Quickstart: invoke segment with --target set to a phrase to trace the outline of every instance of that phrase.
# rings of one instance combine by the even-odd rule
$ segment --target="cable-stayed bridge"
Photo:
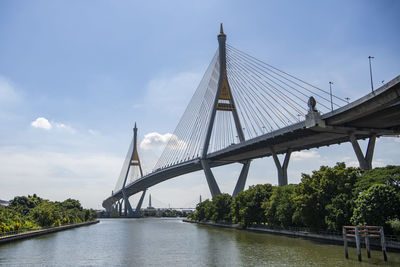
[[[376,138],[380,136],[395,136],[400,134],[400,76],[374,91],[351,103],[327,91],[317,87],[251,56],[226,43],[226,37],[221,26],[218,37],[219,47],[174,132],[152,171],[144,176],[137,148],[137,129],[135,124],[134,136],[118,180],[112,195],[103,201],[103,207],[110,211],[124,206],[126,215],[133,217],[138,216],[147,188],[172,178],[196,171],[203,170],[212,196],[219,194],[220,190],[210,168],[240,162],[243,166],[232,195],[236,194],[244,189],[252,159],[271,156],[277,168],[279,185],[287,185],[287,170],[292,152],[347,142],[351,142],[361,168],[367,170],[372,168],[372,161]],[[131,207],[128,198],[139,192],[143,192],[135,210]],[[364,155],[358,143],[359,139],[369,139],[368,146]],[[279,162],[278,154],[284,154],[284,162]]]

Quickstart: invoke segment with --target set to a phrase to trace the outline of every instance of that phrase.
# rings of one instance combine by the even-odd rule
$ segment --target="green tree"
[[[74,199],[68,198],[68,199],[61,202],[61,206],[65,209],[76,209],[80,211],[84,210],[83,209],[79,201]]]
[[[360,170],[356,168],[346,168],[345,163],[337,163],[335,167],[331,168],[326,166],[321,166],[319,171],[313,171],[313,175],[302,174],[302,178],[301,182],[296,188],[296,195],[294,200],[296,208],[293,218],[295,223],[302,224],[315,230],[321,229],[325,229],[329,226],[335,228],[342,224],[347,222],[350,218],[346,210],[343,216],[336,214],[329,214],[334,211],[339,212],[342,208],[346,208],[349,200],[353,198],[352,189],[360,174]],[[343,194],[335,201],[332,200],[340,194]],[[336,219],[341,219],[337,223]]]
[[[355,202],[355,206],[352,219],[351,220],[354,225],[377,225],[383,226],[387,221],[400,218],[400,200],[398,196],[394,187],[389,185],[380,184],[376,184],[363,191],[358,197]]]
[[[350,225],[350,221],[353,214],[354,205],[354,201],[351,194],[347,193],[340,193],[332,199],[330,204],[328,204],[325,208],[327,212],[325,219],[328,229],[333,230],[340,231],[344,225]]]
[[[214,212],[214,206],[212,202],[208,199],[206,199],[206,200],[196,205],[195,218],[199,221],[206,221],[211,220],[211,218]]]
[[[0,206],[0,232],[6,232],[18,230],[23,229],[28,223],[29,225],[27,218],[23,217],[18,211],[16,211],[9,207],[4,207]]]
[[[11,200],[8,207],[18,212],[23,216],[25,216],[28,214],[30,210],[34,208],[42,202],[42,198],[37,197],[35,193],[32,197],[28,195],[28,197],[24,196],[18,196]]]
[[[59,208],[55,203],[47,201],[43,201],[38,205],[32,209],[30,213],[32,217],[39,225],[43,227],[47,226],[60,225],[61,219],[62,221],[62,216]]]
[[[356,196],[357,196],[363,191],[367,189],[371,186],[375,184],[386,184],[394,187],[398,193],[400,190],[400,166],[393,166],[389,165],[381,168],[376,168],[372,170],[366,171],[362,175],[355,185],[354,191]]]
[[[269,201],[265,201],[262,206],[264,209],[265,214],[267,223],[272,226],[278,226],[284,228],[286,228],[293,225],[292,219],[295,209],[293,197],[294,197],[296,185],[291,184],[286,186],[274,187]]]
[[[268,184],[260,185],[250,186],[249,189],[238,193],[232,200],[231,208],[232,220],[235,222],[240,223],[244,228],[253,223],[261,224],[266,221],[264,210],[262,206],[262,202],[268,201],[272,193],[272,185]]]
[[[230,222],[231,220],[230,211],[230,207],[232,199],[232,198],[229,194],[223,193],[225,194],[219,194],[212,199],[213,204],[214,208],[211,220],[218,222],[216,221],[225,221]]]

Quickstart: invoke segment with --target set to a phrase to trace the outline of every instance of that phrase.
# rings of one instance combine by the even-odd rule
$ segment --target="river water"
[[[100,223],[6,244],[0,245],[0,266],[378,266],[382,265],[395,266],[400,266],[400,253],[388,253],[388,263],[383,262],[382,254],[378,251],[372,251],[372,258],[367,260],[365,248],[363,250],[363,263],[358,263],[355,249],[351,248],[349,252],[350,260],[345,260],[343,246],[321,244],[313,241],[267,234],[264,234],[185,223],[178,219],[168,219],[148,218],[146,219],[102,219]]]

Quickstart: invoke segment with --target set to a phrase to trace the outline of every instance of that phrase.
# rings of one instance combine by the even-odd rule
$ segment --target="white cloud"
[[[378,159],[380,158],[377,159],[372,161],[372,164],[373,168],[382,167],[384,167],[388,165],[388,162],[384,159]]]
[[[168,148],[173,150],[178,149],[180,150],[186,148],[186,143],[182,140],[180,140],[177,136],[170,133],[162,134],[155,132],[151,132],[153,133],[146,134],[144,138],[141,142],[140,144],[140,148],[144,150],[158,150],[164,148],[168,143]]]
[[[349,167],[355,167],[355,168],[359,167],[359,163],[360,162],[356,161],[352,160],[354,161],[345,161],[346,166]]]
[[[171,133],[161,134],[156,132],[153,132],[146,134],[140,144],[140,148],[146,150],[162,148],[167,144],[170,139],[172,135]]]
[[[47,119],[43,117],[38,117],[36,120],[31,123],[31,125],[32,127],[46,130],[50,130],[54,128],[57,129],[68,132],[73,134],[73,133],[77,132],[72,127],[63,123],[55,122],[51,122]]]
[[[54,123],[55,127],[58,129],[66,131],[73,134],[74,133],[76,132],[75,129],[74,130],[71,126],[63,124],[64,123],[56,123],[58,122]]]
[[[320,156],[318,152],[313,150],[311,151],[303,151],[293,152],[292,155],[292,159],[296,161],[301,160],[317,159],[321,157]]]
[[[382,159],[372,160],[372,167],[375,168],[380,167],[384,167],[388,165],[388,164],[387,160]],[[349,161],[345,162],[347,167],[353,167],[357,168],[360,167],[359,163],[360,162],[352,160],[354,161]]]
[[[46,118],[42,117],[38,117],[36,120],[31,123],[31,126],[35,128],[45,129],[46,130],[50,130],[52,129],[52,125],[51,124]]]

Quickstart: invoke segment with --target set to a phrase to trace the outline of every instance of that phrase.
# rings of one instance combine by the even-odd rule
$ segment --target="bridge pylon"
[[[223,25],[221,22],[220,29],[220,34],[218,35],[219,51],[219,66],[220,70],[219,74],[218,85],[214,101],[213,109],[209,120],[201,157],[201,164],[205,174],[206,178],[212,197],[214,197],[221,193],[217,183],[209,165],[209,161],[207,157],[212,132],[217,112],[231,112],[234,122],[239,142],[245,141],[245,138],[234,100],[229,83],[226,66],[226,36],[223,30]],[[232,197],[244,189],[251,160],[247,160],[243,162],[242,170],[232,195]]]
[[[137,129],[136,122],[133,129],[133,148],[128,167],[126,171],[121,191],[122,191],[124,207],[124,216],[127,217],[140,217],[140,211],[146,191],[146,189],[144,190],[143,191],[140,199],[135,210],[133,210],[131,205],[129,201],[129,197],[126,192],[126,185],[128,176],[131,169],[135,167],[139,168],[140,173],[140,177],[143,177],[143,171],[141,165],[137,148]],[[122,203],[119,205],[122,206]],[[121,206],[120,209],[121,211]]]

